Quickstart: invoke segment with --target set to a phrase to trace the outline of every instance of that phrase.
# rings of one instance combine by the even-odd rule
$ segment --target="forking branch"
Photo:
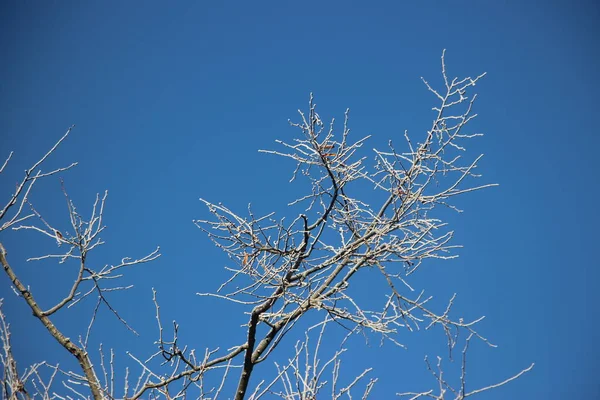
[[[451,202],[455,196],[491,187],[496,184],[473,184],[481,155],[469,161],[464,160],[467,142],[482,134],[467,132],[469,122],[477,116],[472,112],[476,97],[468,93],[483,76],[450,79],[446,72],[445,59],[442,53],[442,72],[444,87],[439,91],[423,80],[438,101],[431,127],[418,142],[405,132],[407,151],[398,152],[390,141],[388,151],[374,150],[375,162],[372,166],[361,151],[369,136],[354,141],[350,139],[349,110],[345,114],[341,135],[336,135],[334,119],[327,125],[322,121],[311,93],[307,113],[299,110],[300,122],[289,122],[301,135],[292,141],[277,141],[284,150],[260,150],[265,153],[290,159],[297,163],[291,181],[306,177],[310,186],[309,194],[292,201],[290,207],[305,207],[290,223],[272,213],[257,218],[250,209],[247,217],[241,216],[220,203],[216,205],[201,198],[214,218],[194,221],[236,265],[227,267],[232,276],[214,293],[200,293],[204,296],[213,296],[246,306],[251,306],[244,360],[235,399],[245,398],[253,368],[269,355],[295,323],[311,309],[324,312],[337,322],[346,324],[353,330],[376,333],[402,347],[401,331],[440,326],[447,337],[450,357],[459,332],[464,331],[494,346],[476,331],[476,325],[483,317],[470,321],[455,317],[452,308],[456,295],[450,299],[445,310],[435,311],[429,304],[432,297],[420,292],[417,296],[408,281],[427,259],[447,259],[456,257],[452,250],[459,246],[452,244],[453,233],[440,216],[440,206],[461,212]],[[359,290],[349,291],[350,286],[361,288],[361,282],[353,278],[367,268],[377,268],[387,283],[379,311],[366,309]],[[365,196],[368,185],[375,191]]]
[[[438,356],[437,361],[436,368],[432,367],[428,357],[424,357],[427,368],[437,385],[437,393],[434,389],[420,392],[411,392],[397,393],[398,396],[410,398],[410,400],[414,400],[424,398],[431,398],[437,400],[443,400],[447,398],[451,398],[455,400],[462,400],[468,397],[471,397],[480,393],[503,386],[520,377],[524,374],[532,370],[535,364],[533,363],[528,367],[522,370],[518,373],[500,382],[469,391],[466,389],[467,381],[467,354],[473,334],[467,337],[462,353],[461,368],[458,386],[452,386],[444,376],[444,370],[442,366],[442,358]]]
[[[108,395],[107,388],[101,385],[87,350],[89,337],[100,306],[105,305],[130,331],[135,332],[123,319],[108,300],[108,292],[130,289],[131,285],[116,286],[111,282],[122,277],[121,270],[127,267],[152,261],[160,256],[159,247],[147,255],[138,259],[123,258],[119,264],[107,265],[99,269],[91,266],[88,260],[90,252],[104,243],[99,235],[104,229],[103,216],[107,193],[101,198],[97,196],[89,219],[85,219],[77,210],[62,184],[72,231],[61,231],[43,217],[35,208],[29,199],[29,195],[33,186],[38,180],[52,176],[72,168],[76,163],[44,173],[41,168],[47,160],[72,131],[72,126],[54,145],[51,149],[29,168],[0,213],[0,232],[11,228],[16,231],[21,230],[32,230],[56,242],[64,251],[30,258],[28,261],[56,259],[61,263],[71,260],[76,260],[79,266],[74,282],[68,293],[54,305],[45,309],[36,301],[33,291],[18,277],[17,270],[10,265],[7,258],[8,250],[0,242],[0,263],[12,283],[14,292],[25,300],[34,315],[63,347],[76,358],[84,374],[79,374],[69,371],[61,371],[69,380],[88,388],[95,399],[103,399]],[[75,305],[83,299],[95,293],[97,297],[97,303],[84,336],[79,338],[78,346],[57,327],[51,318],[55,313]],[[31,367],[30,371],[37,371],[41,365],[46,365],[58,372],[58,367],[51,367],[47,364],[41,363]],[[5,171],[14,153],[10,153],[0,170]],[[23,221],[30,220],[37,216],[37,222],[25,225]],[[30,213],[25,212],[26,207],[30,209]]]

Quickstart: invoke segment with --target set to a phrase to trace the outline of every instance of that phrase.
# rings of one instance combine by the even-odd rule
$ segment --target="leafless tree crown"
[[[319,358],[324,336],[334,325],[346,328],[347,338],[354,334],[376,335],[403,348],[403,333],[438,327],[445,333],[450,357],[461,331],[467,337],[462,353],[462,375],[454,387],[443,376],[440,357],[435,369],[426,358],[426,366],[439,387],[432,391],[398,393],[402,396],[460,399],[503,385],[531,369],[533,365],[503,382],[467,392],[466,387],[466,352],[472,337],[494,346],[475,329],[483,317],[470,321],[452,316],[455,294],[440,311],[431,304],[432,296],[413,288],[410,281],[428,259],[442,260],[456,257],[452,231],[443,219],[443,210],[461,211],[451,201],[456,196],[496,185],[477,183],[477,166],[483,155],[469,158],[466,151],[468,141],[482,134],[469,131],[476,96],[469,93],[485,74],[461,79],[448,77],[442,53],[442,86],[437,89],[422,79],[436,101],[431,127],[422,135],[404,134],[400,149],[390,140],[386,150],[365,151],[369,136],[354,140],[350,134],[348,109],[341,126],[322,120],[311,93],[307,111],[299,111],[298,122],[289,121],[298,134],[294,139],[277,141],[279,148],[260,152],[289,159],[296,165],[290,182],[303,179],[310,184],[307,194],[288,203],[288,210],[299,212],[290,219],[271,213],[257,217],[249,206],[244,216],[222,204],[200,199],[207,206],[210,218],[193,221],[229,257],[228,278],[216,291],[197,295],[214,297],[237,304],[247,315],[245,340],[226,349],[206,349],[201,355],[179,341],[177,322],[167,329],[163,327],[157,293],[152,290],[158,328],[157,350],[145,360],[128,352],[139,372],[135,378],[128,372],[116,383],[113,350],[107,354],[100,348],[99,359],[94,363],[89,352],[89,339],[99,308],[106,307],[128,330],[135,333],[110,300],[111,291],[130,289],[131,284],[118,284],[127,268],[159,258],[159,248],[142,257],[98,267],[87,262],[91,251],[102,244],[103,214],[108,193],[96,197],[90,217],[82,217],[62,185],[70,218],[70,230],[61,232],[32,205],[28,196],[37,180],[61,173],[77,164],[45,172],[41,170],[46,160],[71,133],[72,127],[25,175],[0,213],[0,230],[32,230],[57,242],[59,252],[32,257],[29,261],[56,259],[59,263],[75,259],[80,265],[72,287],[59,302],[44,309],[8,262],[6,249],[0,243],[0,260],[16,294],[23,298],[51,335],[79,362],[80,371],[68,371],[42,361],[19,373],[11,351],[10,329],[0,309],[0,337],[5,348],[0,359],[4,367],[4,398],[85,399],[172,399],[181,398],[218,399],[235,381],[235,400],[267,398],[299,399],[368,397],[376,381],[370,368],[344,384],[340,376],[346,339],[326,362]],[[97,303],[86,330],[75,344],[53,323],[52,316],[94,295]],[[378,308],[366,307],[362,294],[368,289],[356,277],[367,269],[381,274],[383,286],[376,288],[380,300]],[[256,378],[255,368],[277,350],[292,349],[287,363],[276,362],[273,378]],[[312,321],[318,319],[292,348],[284,339],[289,332],[298,331],[299,321]],[[12,152],[0,169],[3,173],[12,157]],[[60,389],[50,386],[62,376]]]

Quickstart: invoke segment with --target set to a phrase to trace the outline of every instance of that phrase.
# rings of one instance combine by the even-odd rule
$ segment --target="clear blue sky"
[[[600,398],[600,385],[595,373],[600,352],[598,343],[599,263],[596,251],[598,216],[598,122],[600,82],[599,34],[600,8],[594,1],[495,1],[279,2],[35,1],[4,1],[0,9],[0,51],[0,157],[15,149],[14,164],[0,180],[2,200],[7,198],[24,168],[35,160],[72,124],[77,124],[73,135],[51,161],[51,166],[79,160],[78,168],[62,176],[80,210],[89,210],[96,192],[108,191],[106,244],[91,262],[114,263],[124,256],[138,257],[160,245],[164,256],[158,261],[129,272],[126,278],[136,286],[128,295],[116,294],[113,301],[142,336],[136,339],[103,312],[96,338],[117,349],[120,367],[125,367],[124,349],[130,348],[143,357],[149,353],[156,333],[150,287],[158,289],[165,321],[176,319],[183,325],[182,336],[201,352],[207,346],[238,344],[246,318],[238,309],[196,297],[194,293],[217,288],[226,260],[191,222],[207,214],[197,198],[222,201],[241,213],[251,201],[258,213],[273,209],[282,214],[290,195],[285,184],[294,165],[256,152],[296,133],[286,124],[314,91],[323,117],[341,117],[346,107],[351,109],[351,129],[356,138],[374,134],[373,146],[401,136],[405,128],[416,134],[428,125],[434,100],[418,78],[439,79],[439,56],[445,47],[450,76],[489,74],[476,89],[480,95],[474,127],[486,133],[471,149],[486,154],[481,166],[487,180],[501,186],[460,200],[465,214],[450,217],[458,243],[465,245],[457,261],[427,264],[428,289],[442,298],[458,291],[457,311],[467,316],[487,315],[481,332],[501,347],[494,349],[474,344],[469,362],[474,386],[494,383],[535,362],[535,369],[523,378],[482,398],[562,399]],[[439,332],[407,338],[409,350],[373,346],[348,362],[375,367],[379,379],[374,398],[390,398],[394,392],[425,388],[429,381],[422,361],[424,354],[437,355],[444,338]],[[22,232],[4,232],[0,238],[9,252],[9,260],[44,305],[60,297],[73,278],[73,267],[23,261],[54,245]],[[62,352],[11,290],[7,278],[0,279],[0,297],[4,297],[21,365],[42,359],[63,361]],[[31,200],[49,219],[66,230],[68,221],[57,178],[40,185]],[[75,339],[86,328],[88,303],[57,317],[57,323]]]

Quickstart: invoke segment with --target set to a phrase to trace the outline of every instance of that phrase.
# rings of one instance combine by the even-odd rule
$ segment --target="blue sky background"
[[[597,26],[600,9],[593,1],[268,2],[138,2],[12,1],[1,5],[0,122],[0,157],[16,150],[9,170],[0,177],[1,197],[6,200],[23,170],[48,149],[72,123],[77,125],[73,135],[50,160],[48,168],[79,160],[79,167],[61,176],[80,210],[90,210],[95,194],[108,189],[106,245],[92,256],[91,263],[116,263],[124,256],[139,257],[161,245],[162,259],[127,272],[126,280],[136,285],[129,293],[111,297],[126,319],[141,334],[138,339],[119,326],[108,312],[102,312],[94,338],[117,350],[119,368],[126,366],[125,348],[143,357],[150,354],[156,334],[151,287],[157,288],[165,322],[175,319],[182,325],[181,337],[201,352],[207,347],[238,345],[247,319],[237,307],[197,297],[195,292],[214,290],[223,279],[226,260],[191,222],[207,215],[198,197],[221,202],[242,213],[250,201],[258,214],[272,210],[285,214],[292,192],[287,183],[294,164],[256,151],[297,133],[286,122],[306,106],[309,92],[314,91],[321,116],[341,118],[347,106],[351,109],[351,127],[355,138],[373,134],[369,147],[382,147],[390,137],[400,144],[404,129],[417,136],[429,126],[434,99],[418,78],[440,83],[439,56],[446,47],[449,76],[489,74],[476,88],[480,96],[473,128],[487,134],[470,145],[471,155],[486,153],[481,168],[486,180],[501,186],[460,199],[463,215],[447,215],[463,248],[457,261],[427,264],[415,281],[442,302],[457,291],[456,315],[487,316],[479,330],[500,347],[494,350],[475,342],[469,355],[471,388],[497,382],[536,362],[533,372],[481,399],[528,398],[600,398],[600,385],[595,375],[600,350],[597,339],[600,271],[597,253],[597,152],[600,145],[597,125],[600,63]],[[443,334],[438,331],[402,336],[409,350],[358,341],[346,364],[349,372],[372,366],[379,379],[373,398],[389,398],[398,391],[426,389],[433,384],[424,368],[423,355],[445,355]],[[9,231],[0,236],[9,253],[9,260],[43,306],[62,297],[74,277],[74,266],[24,262],[25,258],[55,249],[55,244],[28,233]],[[0,286],[20,366],[39,360],[69,362],[3,277]],[[58,179],[49,179],[38,186],[31,200],[51,222],[68,230],[68,219]],[[74,338],[85,330],[92,301],[56,316],[56,324]],[[271,367],[261,365],[255,379]]]

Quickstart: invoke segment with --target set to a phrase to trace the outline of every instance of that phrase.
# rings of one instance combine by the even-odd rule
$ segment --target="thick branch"
[[[54,338],[68,351],[76,358],[82,369],[93,396],[95,400],[102,400],[101,386],[95,374],[87,352],[83,350],[72,342],[69,338],[65,337],[44,313],[35,300],[32,294],[18,278],[6,259],[6,252],[0,243],[0,262],[12,283],[23,297],[31,309],[35,317],[38,318]]]

